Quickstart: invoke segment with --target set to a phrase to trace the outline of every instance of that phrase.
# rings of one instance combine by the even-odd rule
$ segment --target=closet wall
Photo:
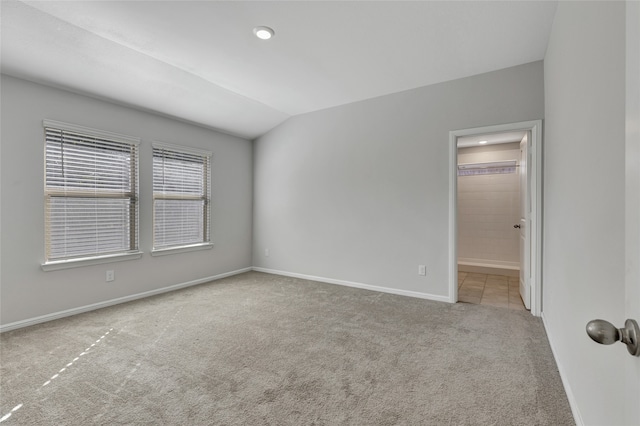
[[[461,269],[468,265],[517,270],[519,266],[519,230],[512,227],[520,221],[520,204],[519,167],[511,173],[458,176],[458,263]],[[464,148],[458,149],[458,164],[487,162],[509,160],[518,160],[520,156],[519,142]]]

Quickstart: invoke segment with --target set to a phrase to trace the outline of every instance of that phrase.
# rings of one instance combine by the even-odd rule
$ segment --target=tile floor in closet
[[[519,292],[519,278],[507,276],[464,272],[458,271],[459,292],[458,297],[460,302],[494,306],[518,310],[526,310]]]

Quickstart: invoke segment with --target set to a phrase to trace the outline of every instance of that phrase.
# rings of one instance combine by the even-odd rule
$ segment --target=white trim
[[[151,256],[161,256],[180,253],[197,251],[201,250],[212,249],[214,245],[213,243],[201,243],[197,244],[181,246],[159,249],[155,249],[151,251]]]
[[[520,266],[519,262],[504,261],[494,260],[481,259],[469,258],[459,258],[457,262],[458,265],[475,266],[494,268],[508,269],[513,270],[519,270]]]
[[[449,302],[448,298],[444,296],[434,295],[426,293],[404,290],[373,285],[329,278],[315,276],[303,274],[257,267],[253,267],[252,270],[254,271],[277,275],[285,276],[332,284],[345,286],[386,293],[431,300],[442,302]]]
[[[175,144],[168,143],[156,141],[151,142],[152,148],[161,149],[166,149],[186,153],[199,155],[204,156],[211,157],[213,156],[213,152],[197,148]]]
[[[34,325],[78,314],[95,310],[131,301],[156,295],[216,280],[251,271],[251,267],[241,269],[216,275],[173,285],[150,291],[122,297],[62,311],[37,317],[19,321],[3,325],[0,325],[0,333]]]
[[[457,151],[457,139],[461,137],[481,134],[496,133],[524,130],[531,131],[531,139],[529,148],[531,149],[530,181],[531,199],[531,269],[530,273],[531,293],[531,313],[536,316],[541,316],[542,290],[542,273],[542,183],[542,120],[532,120],[528,121],[449,131],[449,137],[450,167],[449,180],[449,301],[454,303],[458,300],[457,259]]]
[[[137,251],[135,252],[131,252],[108,255],[87,257],[72,259],[68,259],[52,261],[41,264],[41,269],[44,271],[51,271],[74,268],[108,263],[138,259],[142,257],[143,253],[142,251]]]
[[[105,138],[134,145],[139,145],[141,140],[140,138],[108,131],[101,130],[53,120],[45,119],[43,121],[43,127],[69,131]]]
[[[451,303],[457,303],[458,299],[458,263],[457,244],[458,238],[457,215],[457,182],[458,178],[457,155],[458,151],[457,140],[460,134],[450,131],[449,134],[449,156],[450,160],[449,175],[449,260],[449,284],[448,301]]]
[[[576,426],[584,426],[584,422],[579,410],[578,404],[571,388],[569,380],[566,375],[563,365],[561,363],[554,346],[553,341],[553,337],[550,332],[550,328],[547,326],[547,322],[543,312],[541,315],[542,320],[547,336],[547,340],[549,343],[564,388],[574,419]]]
[[[519,278],[519,269],[508,269],[501,267],[477,266],[467,265],[458,263],[458,272],[474,273],[490,275],[499,275],[517,278]]]

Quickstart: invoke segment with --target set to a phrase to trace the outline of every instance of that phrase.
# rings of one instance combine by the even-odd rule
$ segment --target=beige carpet
[[[570,409],[540,320],[525,312],[467,304],[447,304],[252,272],[211,283],[1,334],[1,372],[0,417],[6,425],[445,425],[573,425]]]

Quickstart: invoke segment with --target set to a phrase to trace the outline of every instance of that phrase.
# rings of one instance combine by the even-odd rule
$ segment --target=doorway
[[[527,211],[528,190],[526,184],[528,131],[459,137],[457,142],[458,150],[458,179],[457,183],[458,223],[458,300],[462,302],[521,310],[529,309],[529,290],[525,279],[527,267],[524,262],[527,258],[525,252],[527,221],[523,212]]]
[[[517,291],[522,295],[522,299],[533,315],[539,316],[541,312],[541,270],[540,266],[541,252],[541,120],[450,131],[450,181],[449,254],[450,270],[449,297],[451,302],[459,301],[459,285],[458,264],[460,259],[462,271],[459,278],[467,279],[468,274],[484,274],[486,281],[490,275],[493,281],[505,280],[500,275],[506,277],[506,284],[495,282],[495,287],[502,287],[513,293]],[[459,229],[458,180],[459,173],[465,176],[481,175],[495,172],[507,174],[514,172],[523,167],[523,172],[513,176],[522,176],[522,180],[515,180],[519,191],[526,195],[518,200],[517,211],[523,213],[520,218],[507,215],[503,219],[510,223],[496,224],[500,228],[510,227],[510,242],[504,241],[493,251],[511,251],[511,256],[479,256],[480,247],[460,247],[459,236],[470,238],[467,228]],[[496,145],[492,148],[469,150],[458,159],[458,148],[479,147],[483,145]],[[487,152],[506,151],[500,154],[514,157],[506,159],[499,156],[492,161],[481,161],[491,159]],[[466,159],[460,171],[458,165]],[[463,209],[469,205],[463,202]],[[501,235],[507,235],[505,228]],[[476,275],[479,281],[483,275]],[[507,142],[517,144],[507,146]]]

